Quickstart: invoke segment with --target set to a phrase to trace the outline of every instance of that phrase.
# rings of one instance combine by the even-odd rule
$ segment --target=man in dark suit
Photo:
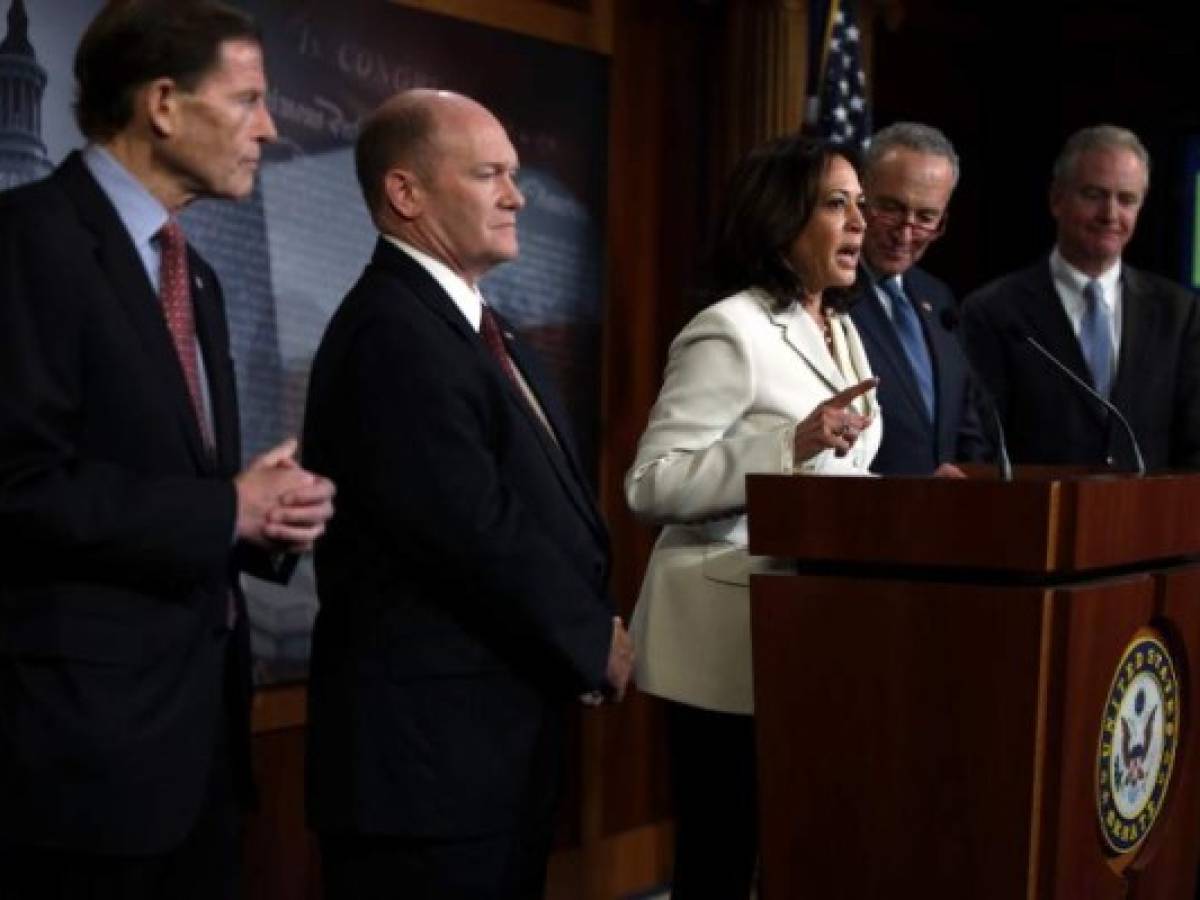
[[[310,822],[320,835],[327,897],[393,897],[400,883],[412,898],[540,898],[561,771],[565,715],[574,698],[601,690],[620,697],[629,676],[633,646],[607,600],[608,546],[605,528],[592,500],[558,400],[533,359],[481,297],[477,282],[491,267],[517,256],[516,218],[524,200],[516,184],[517,156],[502,126],[486,108],[458,94],[416,90],[392,97],[365,122],[355,150],[359,181],[381,237],[366,271],[335,313],[313,363],[304,435],[306,463],[339,481],[339,513],[315,556],[320,609],[314,633],[309,706],[308,807]]]
[[[1149,469],[1200,466],[1200,307],[1192,293],[1160,277],[1133,269],[1121,260],[1122,251],[1132,236],[1149,181],[1149,156],[1135,134],[1123,128],[1105,125],[1082,129],[1067,141],[1054,167],[1049,206],[1057,225],[1057,244],[1047,259],[974,291],[964,305],[963,330],[968,352],[998,403],[1013,462],[1107,466],[1127,471],[1135,465],[1134,450],[1119,424],[1102,405],[1057,369],[1030,344],[1030,337],[1113,404],[1128,418]]]
[[[244,561],[266,574],[277,551],[304,550],[320,534],[331,509],[332,485],[302,470],[291,458],[295,441],[277,447],[239,473],[238,416],[222,295],[215,274],[183,241],[173,214],[196,196],[238,198],[250,193],[262,143],[272,138],[258,33],[244,13],[215,3],[135,0],[107,5],[85,34],[76,56],[78,122],[90,142],[47,179],[0,196],[0,541],[0,872],[0,895],[5,897],[220,898],[236,894],[240,811],[250,791],[248,628],[235,573]]]
[[[880,377],[879,400],[885,423],[882,442],[871,469],[882,474],[929,474],[939,469],[945,475],[953,462],[981,458],[984,444],[969,397],[968,368],[956,335],[951,330],[956,321],[955,300],[947,285],[915,265],[945,228],[948,204],[959,175],[959,162],[951,142],[937,129],[917,123],[896,123],[876,133],[864,158],[863,174],[868,206],[860,272],[850,312],[867,352],[873,372]]]

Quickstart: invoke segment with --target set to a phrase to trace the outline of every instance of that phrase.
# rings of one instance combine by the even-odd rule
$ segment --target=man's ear
[[[170,137],[177,133],[179,128],[180,108],[182,99],[180,87],[173,79],[164,77],[153,80],[137,90],[134,100],[134,118],[143,117],[155,134],[160,137]]]
[[[419,217],[423,210],[425,201],[425,193],[422,185],[415,173],[408,169],[396,167],[389,170],[384,177],[384,190],[387,206],[406,222]]]

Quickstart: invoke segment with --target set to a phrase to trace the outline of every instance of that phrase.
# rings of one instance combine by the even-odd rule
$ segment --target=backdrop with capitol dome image
[[[527,204],[519,216],[521,255],[484,278],[480,289],[540,354],[563,390],[587,467],[595,475],[597,453],[609,66],[601,55],[379,0],[352,0],[336,4],[299,0],[244,0],[236,4],[258,16],[264,36],[271,111],[281,138],[267,150],[254,194],[242,203],[199,201],[180,217],[192,243],[218,272],[225,294],[237,373],[244,453],[247,458],[300,431],[309,366],[325,324],[368,260],[376,239],[354,175],[353,144],[360,119],[393,92],[414,86],[461,91],[490,107],[504,123],[522,160],[520,182]],[[83,141],[70,114],[74,88],[70,67],[80,35],[103,4],[100,0],[0,0],[0,146],[0,191],[42,177]],[[286,588],[246,578],[259,681],[304,677],[316,601],[311,559],[305,559]]]

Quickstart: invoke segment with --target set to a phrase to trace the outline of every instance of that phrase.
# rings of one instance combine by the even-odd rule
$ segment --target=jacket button
[[[1114,456],[1110,455],[1106,457],[1106,462],[1109,467],[1115,467],[1115,461]]]

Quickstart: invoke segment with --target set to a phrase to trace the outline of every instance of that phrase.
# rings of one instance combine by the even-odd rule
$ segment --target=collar
[[[1049,264],[1051,275],[1061,297],[1082,298],[1084,287],[1093,279],[1067,262],[1056,245],[1050,256]],[[1114,305],[1121,273],[1121,263],[1119,259],[1116,263],[1094,280],[1099,282],[1103,291],[1103,301],[1111,310]]]
[[[884,277],[879,275],[864,261],[860,261],[861,268],[868,276],[873,293],[889,319],[893,319],[892,298],[886,291],[883,286],[885,282],[894,280],[899,284],[901,291],[907,293],[904,284],[905,272],[898,275]]]
[[[82,161],[114,207],[122,223],[139,251],[151,245],[152,240],[169,218],[169,213],[159,200],[107,150],[95,144],[90,144],[82,151]]]
[[[470,285],[441,261],[406,242],[392,235],[384,233],[382,237],[405,253],[428,272],[451,299],[475,331],[479,332],[482,315],[483,298],[477,287]]]

